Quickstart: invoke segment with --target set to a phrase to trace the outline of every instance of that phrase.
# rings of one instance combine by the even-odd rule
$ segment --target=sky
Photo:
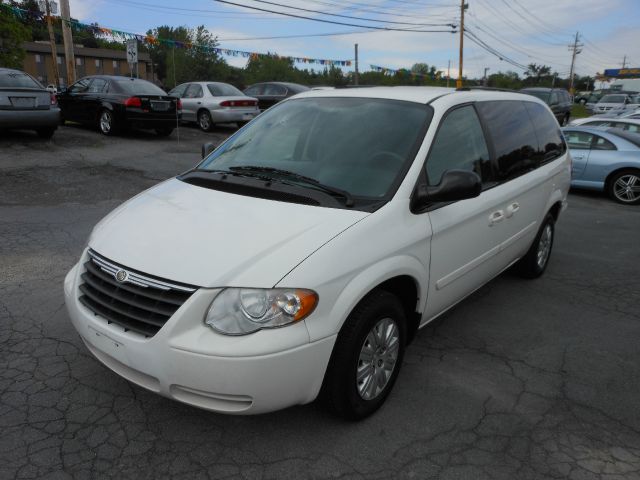
[[[228,0],[235,4],[312,18],[301,19],[223,3],[216,0],[70,0],[72,17],[86,23],[96,22],[102,26],[134,33],[141,33],[160,25],[193,27],[203,25],[218,38],[220,47],[262,53],[269,52],[287,56],[342,60],[354,60],[354,44],[358,42],[360,71],[366,71],[373,65],[396,69],[409,68],[415,63],[427,63],[446,73],[450,63],[452,78],[457,75],[459,52],[459,33],[450,33],[450,24],[460,25],[460,1],[453,0]],[[482,78],[486,67],[488,74],[510,70],[522,75],[526,66],[531,63],[548,65],[562,77],[568,77],[571,61],[570,45],[578,32],[581,51],[576,57],[576,74],[593,75],[607,68],[620,68],[626,55],[626,67],[640,67],[640,0],[467,0],[468,8],[465,13],[465,28],[485,49],[465,36],[463,73],[470,78]],[[243,67],[247,60],[241,57],[224,57],[230,65]],[[260,37],[337,34],[341,35],[267,39]],[[422,31],[373,30],[364,26]],[[317,20],[355,24],[351,26],[321,22]]]

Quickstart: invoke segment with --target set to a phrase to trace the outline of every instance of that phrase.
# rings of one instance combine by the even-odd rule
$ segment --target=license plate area
[[[9,97],[11,103],[14,108],[36,108],[36,97]]]
[[[129,363],[125,347],[121,342],[114,340],[103,333],[89,327],[89,341],[98,349],[119,361],[127,365]]]
[[[150,102],[151,106],[151,109],[155,111],[168,111],[170,107],[170,102],[166,101],[152,101]]]

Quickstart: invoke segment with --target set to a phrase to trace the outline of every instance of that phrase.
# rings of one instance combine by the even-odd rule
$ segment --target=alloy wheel
[[[110,133],[112,126],[112,117],[111,113],[107,110],[105,110],[101,113],[100,118],[100,128],[102,132],[106,134]]]
[[[613,188],[613,193],[618,200],[624,203],[632,203],[640,199],[640,177],[634,174],[625,174],[617,179]]]
[[[538,244],[538,249],[536,258],[538,266],[541,270],[545,266],[547,262],[550,255],[553,233],[551,225],[547,223],[544,228],[540,237]]]
[[[209,114],[206,112],[201,112],[199,116],[199,125],[202,130],[207,131],[209,130],[211,126],[211,122]]]
[[[383,318],[374,325],[365,338],[359,356],[356,374],[356,384],[359,395],[365,400],[373,400],[383,392],[396,368],[400,343],[400,333],[396,322],[391,318]]]

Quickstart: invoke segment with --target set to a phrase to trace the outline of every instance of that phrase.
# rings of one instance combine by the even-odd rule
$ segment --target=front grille
[[[135,271],[111,261],[89,249],[89,259],[84,265],[85,271],[81,274],[82,282],[79,287],[80,294],[79,301],[96,315],[129,331],[137,332],[148,337],[155,335],[175,312],[191,295],[196,290],[194,286],[172,282]]]

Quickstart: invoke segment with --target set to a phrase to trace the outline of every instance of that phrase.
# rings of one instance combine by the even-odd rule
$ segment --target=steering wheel
[[[382,166],[386,166],[390,164],[394,165],[399,163],[400,164],[405,163],[405,158],[398,154],[394,152],[390,151],[379,151],[374,154],[370,159],[370,164],[374,164],[378,163],[380,158],[389,157],[393,159],[393,162],[385,162],[380,165]]]

